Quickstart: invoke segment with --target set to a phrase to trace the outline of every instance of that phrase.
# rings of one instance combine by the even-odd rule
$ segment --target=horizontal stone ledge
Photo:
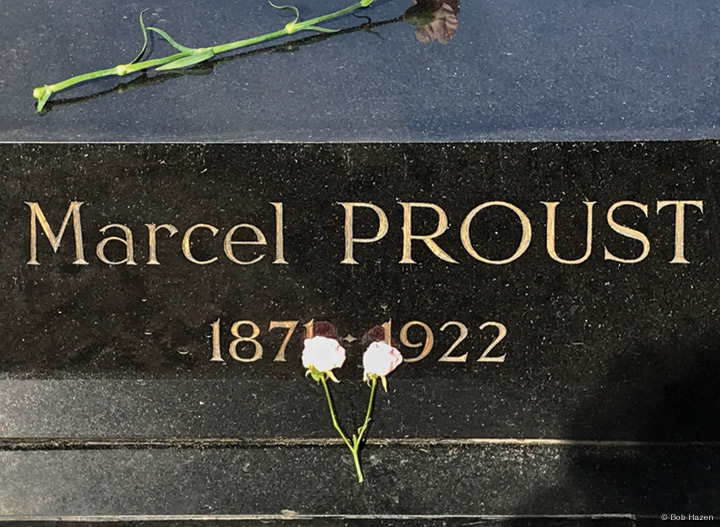
[[[417,447],[411,448],[381,447],[370,444],[361,452],[366,483],[358,485],[349,453],[341,449],[310,446],[302,449],[283,447],[251,449],[141,450],[0,452],[0,489],[1,519],[16,517],[139,515],[269,515],[298,514],[362,515],[370,513],[388,515],[569,515],[624,514],[655,516],[666,513],[720,514],[719,449],[696,446],[646,448],[640,447],[606,448],[595,446],[536,445],[532,446],[500,445]]]
[[[33,527],[55,525],[62,521],[62,527],[85,527],[111,524],[116,527],[223,527],[240,523],[244,525],[254,525],[261,521],[265,527],[296,525],[311,525],[317,527],[357,526],[388,527],[403,527],[420,524],[425,527],[495,527],[499,525],[517,527],[555,527],[564,522],[571,522],[574,526],[603,527],[636,527],[645,525],[658,518],[639,518],[633,515],[612,514],[592,515],[521,516],[517,515],[388,515],[376,514],[354,515],[326,515],[320,514],[306,515],[288,514],[270,515],[168,515],[160,516],[148,515],[27,518],[23,517],[4,519],[6,523],[11,523],[13,527]]]
[[[178,438],[272,439],[277,437],[315,439],[334,435],[322,391],[310,381],[301,378],[296,380],[263,379],[238,381],[202,379],[194,380],[0,380],[0,436],[7,438],[111,440],[121,438],[164,440]],[[624,404],[598,404],[598,393],[572,382],[554,387],[552,397],[528,397],[527,392],[513,388],[512,378],[508,377],[494,385],[437,379],[391,379],[389,394],[380,393],[376,399],[370,438],[439,438],[464,440],[468,438],[557,438],[577,440],[676,442],[716,441],[720,436],[720,418],[702,409],[712,407],[708,400],[677,403],[676,399],[665,400],[658,406],[651,396],[641,400],[631,397],[638,389],[633,382],[613,385],[612,392],[621,394]],[[338,415],[342,426],[357,426],[364,416],[368,388],[361,384],[342,383],[335,388]]]
[[[108,450],[129,449],[226,449],[293,447],[345,447],[342,438],[211,438],[207,437],[187,438],[92,438],[88,437],[60,438],[9,438],[0,438],[0,451]],[[534,447],[539,446],[619,448],[676,448],[699,447],[709,449],[720,448],[720,441],[655,442],[645,441],[601,440],[585,440],[554,438],[370,438],[365,441],[366,445],[382,447],[427,448],[502,446]]]

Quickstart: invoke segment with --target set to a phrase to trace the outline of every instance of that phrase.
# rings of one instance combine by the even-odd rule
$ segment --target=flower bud
[[[397,368],[398,365],[402,363],[403,358],[400,352],[395,348],[383,342],[374,342],[368,347],[363,356],[364,375],[362,379],[366,380],[371,379],[374,375],[383,378]]]
[[[310,369],[314,368],[317,372],[322,373],[328,372],[333,369],[340,368],[344,363],[346,356],[346,351],[336,340],[322,336],[318,336],[304,340],[304,349],[302,355],[302,363],[305,368]]]

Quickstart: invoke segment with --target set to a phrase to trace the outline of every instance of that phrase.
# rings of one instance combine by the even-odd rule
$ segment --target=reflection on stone
[[[459,24],[457,16],[459,9],[459,0],[412,0],[416,4],[405,13],[405,20],[420,27],[416,28],[416,36],[419,42],[428,43],[436,41],[446,45],[455,35]]]

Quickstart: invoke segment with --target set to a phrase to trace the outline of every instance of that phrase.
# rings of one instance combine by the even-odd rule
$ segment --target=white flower
[[[309,370],[315,369],[320,373],[328,373],[333,369],[340,368],[344,363],[346,356],[346,351],[336,340],[320,336],[304,340],[304,349],[302,355],[302,365]]]
[[[384,386],[386,385],[385,376],[392,372],[403,360],[401,353],[395,348],[383,342],[374,342],[368,347],[363,356],[364,375],[363,378],[366,381],[375,377],[380,377]]]

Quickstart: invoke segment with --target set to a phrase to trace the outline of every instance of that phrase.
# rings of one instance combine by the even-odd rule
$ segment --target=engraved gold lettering
[[[688,264],[689,262],[685,257],[685,206],[693,206],[699,209],[703,214],[703,201],[694,201],[677,200],[673,201],[657,201],[657,214],[666,206],[675,206],[675,246],[674,257],[670,263],[681,264]]]
[[[373,243],[382,239],[387,233],[389,229],[389,225],[386,214],[380,207],[370,203],[354,202],[347,202],[345,203],[339,203],[345,208],[345,256],[341,263],[343,264],[358,265],[354,257],[354,243]],[[354,211],[355,207],[362,208],[368,208],[374,211],[378,217],[379,223],[377,234],[371,238],[356,238],[354,235]]]
[[[382,329],[383,327],[384,333],[384,342],[388,345],[392,345],[392,320],[388,320],[388,321],[381,325]]]
[[[525,213],[515,205],[501,201],[494,201],[481,204],[470,212],[465,219],[461,227],[461,238],[464,248],[473,258],[484,263],[495,265],[501,265],[513,262],[525,253],[530,245],[532,236],[532,227],[529,219]],[[491,260],[480,256],[474,247],[470,235],[470,228],[473,220],[477,213],[484,209],[493,206],[499,206],[508,208],[516,214],[520,220],[523,232],[518,248],[512,256],[503,260]]]
[[[440,207],[431,203],[423,203],[411,202],[407,203],[401,202],[404,213],[404,218],[402,230],[403,234],[403,255],[400,264],[416,264],[412,257],[412,240],[422,240],[430,251],[439,258],[450,263],[459,263],[437,245],[434,239],[440,236],[447,231],[449,225],[445,211]],[[438,226],[433,234],[425,235],[412,234],[412,210],[414,207],[419,208],[427,208],[433,210],[438,216]]]
[[[460,343],[466,339],[468,335],[468,329],[466,325],[460,322],[454,321],[449,321],[440,328],[440,331],[444,331],[451,326],[455,326],[459,328],[460,332],[458,337],[443,356],[437,362],[467,362],[468,353],[458,356],[451,356],[452,352],[460,345]]]
[[[97,245],[96,252],[98,258],[104,263],[111,265],[137,265],[134,259],[134,252],[133,235],[130,228],[121,224],[111,224],[99,229],[102,234],[105,234],[107,230],[113,228],[121,230],[125,236],[124,238],[115,236],[106,237]],[[105,248],[109,242],[117,242],[125,245],[125,259],[117,261],[112,261],[107,258],[105,254]]]
[[[420,354],[413,358],[405,358],[405,362],[411,363],[420,361],[428,355],[432,349],[434,344],[434,336],[430,327],[422,321],[410,321],[401,328],[400,335],[400,340],[403,345],[410,348],[423,348]],[[419,342],[415,343],[408,340],[408,330],[414,326],[419,326],[425,331],[425,339],[423,343]]]
[[[229,352],[232,358],[237,361],[247,363],[254,362],[262,358],[263,352],[263,347],[256,339],[260,333],[260,328],[254,322],[245,320],[235,322],[231,328],[231,333],[235,338],[230,345]],[[255,349],[255,353],[249,358],[240,357],[237,352],[238,344],[248,342],[252,343]],[[252,334],[249,336],[241,336],[238,329],[242,326],[250,326],[252,329]]]
[[[37,222],[41,226],[54,252],[57,253],[63,236],[72,216],[73,223],[76,258],[73,265],[89,265],[84,256],[84,252],[80,211],[83,202],[72,201],[56,236],[48,222],[42,210],[37,202],[25,202],[30,208],[31,213],[30,224],[30,259],[27,264],[30,265],[40,265],[37,259]]]
[[[212,330],[212,352],[213,350],[211,361],[214,362],[225,362],[221,355],[220,332],[220,319],[218,319],[213,323],[211,324]]]
[[[284,216],[283,203],[279,202],[271,202],[276,211],[276,247],[274,264],[288,264],[284,256]]]
[[[639,202],[629,201],[620,201],[612,205],[607,212],[607,222],[611,229],[617,233],[628,238],[640,241],[643,246],[643,252],[636,258],[628,259],[618,257],[612,254],[606,246],[604,249],[604,256],[605,260],[614,261],[624,263],[636,263],[640,262],[646,258],[650,251],[650,242],[647,236],[643,233],[639,231],[620,224],[614,219],[613,214],[619,207],[626,206],[631,206],[639,208],[648,218],[648,206]]]
[[[234,339],[229,346],[228,351],[233,360],[244,363],[252,363],[261,360],[264,354],[264,346],[257,340],[261,332],[260,328],[255,322],[248,320],[241,320],[234,323],[231,328],[231,333]],[[402,327],[399,336],[402,345],[408,348],[420,350],[417,356],[408,358],[406,354],[403,359],[409,363],[418,362],[428,357],[435,345],[434,333],[428,324],[414,319]],[[457,337],[444,354],[439,358],[437,362],[467,363],[469,352],[454,357],[453,352],[468,338],[469,332],[467,325],[458,321],[448,321],[439,330],[444,332],[451,327],[456,327],[459,331]],[[486,348],[477,362],[487,362],[504,363],[507,355],[491,356],[492,352],[507,335],[507,328],[499,322],[486,322],[479,327],[481,331],[490,327],[497,329],[498,334]],[[273,362],[287,362],[286,354],[287,348],[298,325],[299,320],[270,321],[268,332],[284,328],[285,334]],[[219,318],[211,324],[212,353],[211,362],[226,362],[223,356],[221,346],[221,319]],[[392,318],[381,325],[384,332],[383,341],[392,346]],[[244,343],[251,343],[254,353],[250,356],[241,356],[238,347]],[[418,326],[424,334],[424,339],[418,342],[410,340],[409,334]],[[304,324],[306,338],[312,338],[314,334],[314,319]],[[249,335],[241,335],[241,328],[248,326],[251,330]]]
[[[293,321],[271,321],[269,327],[269,331],[272,331],[277,328],[287,329],[285,337],[276,356],[273,361],[276,362],[286,362],[285,353],[287,345],[289,342],[292,335],[298,324],[297,320]]]
[[[486,349],[477,362],[504,362],[506,357],[506,353],[501,356],[490,356],[491,351],[504,339],[507,334],[507,327],[501,323],[495,322],[486,322],[479,327],[483,330],[488,327],[494,327],[498,329],[498,335]]]
[[[541,202],[547,207],[547,224],[546,228],[547,238],[547,251],[551,258],[561,263],[569,265],[576,265],[584,262],[590,257],[592,250],[593,220],[593,208],[596,202],[583,202],[587,207],[586,249],[583,257],[573,260],[564,259],[559,256],[556,251],[556,209],[559,202]]]
[[[314,319],[311,319],[310,321],[305,324],[304,323],[305,333],[305,339],[309,339],[314,337]]]
[[[226,255],[230,261],[237,264],[244,265],[250,265],[258,262],[263,259],[265,255],[263,254],[249,261],[238,260],[233,251],[233,246],[238,245],[265,246],[267,243],[265,236],[259,228],[250,224],[241,224],[233,227],[226,234],[223,247]],[[255,234],[255,240],[245,241],[233,241],[232,238],[238,229],[249,229]]]
[[[169,232],[170,237],[174,236],[179,231],[176,227],[170,224],[163,224],[158,226],[154,224],[145,224],[148,230],[148,239],[149,257],[147,265],[160,265],[160,263],[157,259],[157,231],[162,230]]]
[[[211,225],[201,223],[192,226],[185,232],[182,243],[182,250],[185,257],[187,259],[191,262],[198,265],[208,265],[218,260],[218,258],[214,257],[208,260],[202,261],[196,259],[191,252],[191,237],[195,230],[201,228],[210,230],[213,237],[218,233],[218,229]]]

